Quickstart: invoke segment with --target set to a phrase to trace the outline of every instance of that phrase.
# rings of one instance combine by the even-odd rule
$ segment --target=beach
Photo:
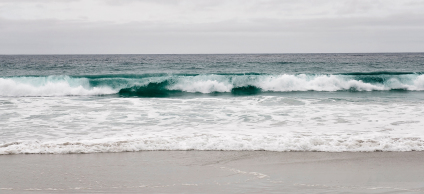
[[[298,193],[424,193],[424,152],[342,152],[338,153],[322,152],[280,152],[258,151],[143,151],[139,152],[85,154],[50,154],[6,155],[0,156],[0,189],[0,193],[280,193],[285,192]]]
[[[245,193],[249,194],[288,193],[385,193],[424,193],[424,0],[383,1],[363,0],[282,1],[274,0],[251,1],[193,0],[133,0],[129,1],[81,0],[0,0],[0,194],[127,193]]]

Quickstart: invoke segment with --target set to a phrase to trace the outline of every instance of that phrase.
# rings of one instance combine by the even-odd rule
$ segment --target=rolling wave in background
[[[245,74],[178,74],[174,75],[160,74],[125,75],[106,75],[72,76],[61,75],[59,76],[32,76],[4,77],[0,78],[0,96],[77,96],[106,95],[117,94],[124,97],[132,96],[139,97],[166,97],[179,96],[191,93],[214,94],[227,93],[235,95],[250,95],[265,92],[290,92],[313,91],[327,92],[346,91],[390,91],[394,90],[415,91],[420,91],[424,90],[424,76],[420,73],[386,72],[372,72],[370,73],[360,73],[338,74],[323,75],[317,74],[288,74],[274,75],[253,73]]]

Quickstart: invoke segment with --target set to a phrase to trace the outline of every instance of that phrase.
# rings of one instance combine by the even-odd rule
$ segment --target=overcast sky
[[[424,52],[424,0],[225,0],[70,0],[0,0],[0,54],[145,54],[214,53],[331,53],[350,52]]]

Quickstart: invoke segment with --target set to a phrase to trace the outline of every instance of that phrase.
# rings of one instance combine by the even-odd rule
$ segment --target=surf
[[[253,95],[263,93],[279,93],[312,91],[321,92],[361,92],[384,91],[424,91],[424,77],[421,73],[395,72],[366,72],[364,73],[326,74],[278,74],[274,75],[270,74],[251,73],[245,74],[135,74],[101,75],[72,76],[66,75],[0,77],[0,96],[65,96],[118,95],[122,97],[166,97],[181,96],[191,94],[231,94],[236,96],[243,95]]]

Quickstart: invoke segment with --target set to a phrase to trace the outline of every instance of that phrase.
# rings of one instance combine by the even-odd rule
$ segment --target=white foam
[[[194,81],[182,80],[171,86],[167,89],[176,90],[180,90],[182,91],[195,93],[196,92],[204,93],[221,92],[230,92],[233,87],[231,84],[227,83],[220,82],[216,80],[196,81]]]
[[[87,79],[82,78],[78,79],[76,78],[71,78],[67,76],[50,76],[48,77],[28,77],[6,78],[0,78],[0,96],[49,96],[90,95],[97,95],[112,94],[117,92],[111,88],[105,87],[94,87],[90,88]]]
[[[384,101],[367,98],[361,102],[325,99],[304,99],[269,96],[253,96],[249,97],[224,98],[191,98],[187,99],[169,98],[96,98],[82,97],[78,98],[62,97],[36,98],[0,98],[1,119],[0,144],[0,154],[43,153],[82,153],[157,150],[257,150],[280,151],[325,151],[329,152],[352,151],[424,151],[424,137],[422,117],[424,113],[424,103],[414,101]]]
[[[313,76],[309,77],[303,74],[301,75],[281,75],[276,77],[272,77],[268,76],[254,84],[254,85],[259,87],[266,91],[278,91],[282,92],[293,91],[331,91],[348,90],[352,88],[359,91],[384,90],[384,87],[373,85],[369,83],[365,83],[361,81],[353,80],[346,80],[339,76],[329,75]]]
[[[385,151],[424,151],[424,143],[423,139],[415,138],[397,138],[386,136],[353,137],[343,138],[339,136],[300,136],[292,134],[277,134],[272,135],[256,134],[227,134],[223,135],[212,134],[192,135],[178,135],[150,134],[149,136],[134,138],[123,137],[119,138],[109,139],[82,140],[78,141],[72,140],[60,140],[44,142],[36,141],[23,141],[0,145],[0,154],[36,154],[40,153],[45,154],[89,153],[114,152],[143,151],[172,150],[210,150],[239,151],[244,150],[253,151],[257,150],[276,151],[314,151],[337,152],[362,152]]]
[[[413,83],[414,83],[412,87],[409,87],[409,90],[424,90],[424,75],[421,75],[416,78],[418,79],[415,79]]]

